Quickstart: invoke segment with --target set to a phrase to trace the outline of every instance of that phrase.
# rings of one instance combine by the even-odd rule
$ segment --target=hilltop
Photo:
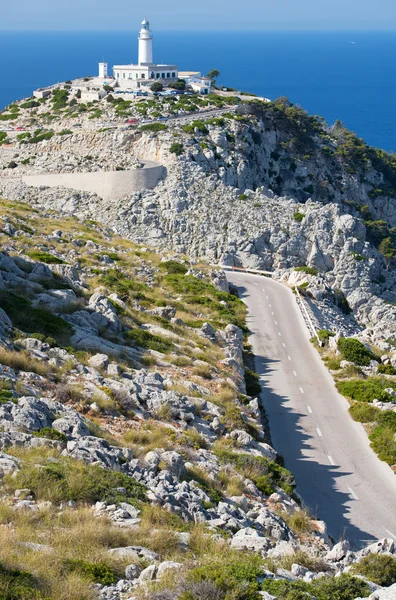
[[[356,377],[371,388],[373,376],[381,377],[382,400],[392,405],[396,361],[395,320],[395,157],[369,147],[338,123],[331,128],[283,99],[271,103],[228,96],[157,98],[129,102],[110,95],[100,102],[83,103],[66,82],[43,101],[30,99],[12,104],[0,116],[13,130],[0,132],[1,204],[0,310],[1,325],[0,472],[2,476],[0,578],[16,597],[75,600],[84,598],[178,600],[244,600],[304,598],[307,592],[319,600],[364,598],[380,584],[384,600],[395,577],[395,543],[386,539],[360,550],[328,537],[325,525],[301,507],[293,478],[272,444],[258,397],[260,387],[247,337],[245,306],[229,286],[219,263],[268,270],[286,284],[299,287],[326,344],[323,353],[340,378]],[[139,170],[143,160],[162,164],[165,173],[156,186],[113,199],[73,188],[26,185],[24,176],[130,171]],[[339,336],[356,336],[371,348],[352,347]],[[125,123],[142,116],[151,123]]]

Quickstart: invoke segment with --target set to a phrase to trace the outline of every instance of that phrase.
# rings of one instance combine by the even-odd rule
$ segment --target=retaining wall
[[[114,200],[120,199],[134,192],[144,189],[153,189],[165,175],[165,169],[161,164],[150,161],[145,161],[143,168],[121,171],[103,171],[79,173],[70,173],[46,174],[23,176],[22,179],[26,185],[36,187],[42,186],[55,187],[61,186],[67,188],[95,193],[103,199]]]

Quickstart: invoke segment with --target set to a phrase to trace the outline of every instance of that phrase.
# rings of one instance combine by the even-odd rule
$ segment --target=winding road
[[[337,540],[345,536],[356,547],[379,538],[387,537],[396,540],[396,478],[389,466],[379,460],[370,448],[368,439],[362,425],[353,421],[348,412],[348,402],[337,392],[332,378],[309,340],[309,334],[294,296],[288,287],[266,277],[236,272],[226,272],[228,281],[236,286],[248,309],[247,323],[251,332],[251,341],[256,358],[256,368],[262,384],[262,400],[269,423],[273,446],[285,458],[285,465],[295,476],[297,491],[310,512],[327,523],[328,533]]]

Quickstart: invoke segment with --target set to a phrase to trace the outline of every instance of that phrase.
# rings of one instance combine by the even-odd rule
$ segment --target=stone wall
[[[146,161],[143,167],[131,170],[119,171],[102,171],[79,173],[67,173],[28,175],[22,177],[23,182],[30,186],[37,187],[41,186],[56,187],[60,186],[81,191],[94,192],[99,196],[106,200],[118,200],[134,192],[146,189],[153,189],[164,176],[166,172],[164,167],[160,164],[152,161]]]

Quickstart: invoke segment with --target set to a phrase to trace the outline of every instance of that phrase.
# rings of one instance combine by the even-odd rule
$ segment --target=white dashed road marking
[[[301,387],[299,387],[300,392],[303,394],[304,394],[304,389]]]
[[[291,358],[288,354],[288,357],[287,357],[290,362],[291,360]]]
[[[277,326],[278,324],[278,322],[276,320],[274,321]]]
[[[297,377],[297,373],[293,370],[293,374],[296,378]]]
[[[281,332],[278,332],[278,335],[281,336],[282,335]]]
[[[348,486],[348,490],[350,494],[355,500],[359,500],[358,496],[356,494],[352,489],[352,488]]]
[[[322,434],[321,430],[318,428],[316,428],[316,430],[318,434],[319,437],[323,437]]]
[[[332,466],[335,466],[335,464],[331,456],[332,455],[328,455],[328,457],[329,461]]]
[[[307,408],[308,409],[308,413],[311,414],[312,414],[312,409],[309,405]]]
[[[286,347],[285,343],[282,343],[282,345],[285,349]]]

